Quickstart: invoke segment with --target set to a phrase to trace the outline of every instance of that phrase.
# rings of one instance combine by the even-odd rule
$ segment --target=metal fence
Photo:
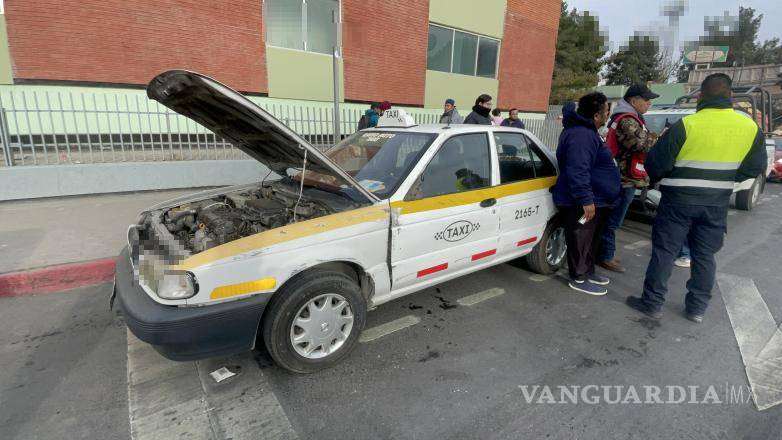
[[[0,93],[0,138],[4,158],[0,166],[35,165],[55,165],[130,162],[239,159],[248,158],[245,154],[206,128],[136,93],[116,94],[22,91]],[[334,145],[333,107],[319,103],[307,104],[291,104],[257,101],[255,102],[321,150]],[[526,126],[550,148],[555,146],[561,127],[558,121],[538,119],[524,119]],[[363,105],[347,104],[340,111],[340,133],[352,133],[364,111]],[[418,124],[437,123],[441,112],[423,109],[406,109]]]

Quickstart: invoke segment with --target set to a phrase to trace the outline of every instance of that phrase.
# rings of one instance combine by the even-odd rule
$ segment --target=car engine
[[[324,203],[310,199],[299,199],[296,195],[268,186],[262,186],[257,188],[235,193],[226,194],[200,201],[187,203],[170,209],[162,213],[161,221],[165,226],[189,251],[196,253],[250,235],[283,226],[293,222],[327,215],[336,212]]]

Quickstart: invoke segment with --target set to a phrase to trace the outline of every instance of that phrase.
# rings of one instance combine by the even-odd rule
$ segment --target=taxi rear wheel
[[[271,356],[280,367],[295,373],[312,373],[335,365],[347,356],[355,346],[366,320],[366,301],[361,293],[360,288],[352,278],[342,273],[330,271],[314,270],[300,275],[288,283],[275,294],[264,316],[262,331],[264,343]]]
[[[763,191],[764,180],[762,175],[755,178],[755,180],[749,189],[740,191],[736,193],[735,204],[736,208],[740,210],[749,211],[756,207],[758,199]]]
[[[566,257],[567,248],[565,240],[565,234],[564,227],[558,219],[554,218],[548,224],[541,239],[526,257],[526,262],[532,270],[540,274],[553,274],[563,267]]]

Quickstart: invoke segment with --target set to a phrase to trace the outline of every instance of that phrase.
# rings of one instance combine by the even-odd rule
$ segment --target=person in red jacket
[[[647,130],[643,115],[651,106],[651,100],[659,96],[651,91],[646,85],[636,84],[629,87],[623,98],[615,108],[609,121],[606,141],[614,156],[620,171],[622,188],[619,201],[609,218],[602,234],[599,253],[597,257],[598,265],[614,272],[626,272],[624,268],[615,257],[616,246],[615,241],[616,230],[622,225],[624,218],[637,189],[642,189],[650,184],[644,165],[645,157],[657,140],[657,135]]]

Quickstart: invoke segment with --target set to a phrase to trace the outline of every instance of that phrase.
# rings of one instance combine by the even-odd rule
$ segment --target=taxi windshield
[[[370,131],[355,133],[325,152],[329,159],[353,177],[360,185],[380,198],[385,198],[390,196],[420,156],[437,136],[433,133],[410,133],[395,131]],[[324,175],[313,171],[307,171],[305,185],[312,182],[327,183],[333,181],[333,177]]]

